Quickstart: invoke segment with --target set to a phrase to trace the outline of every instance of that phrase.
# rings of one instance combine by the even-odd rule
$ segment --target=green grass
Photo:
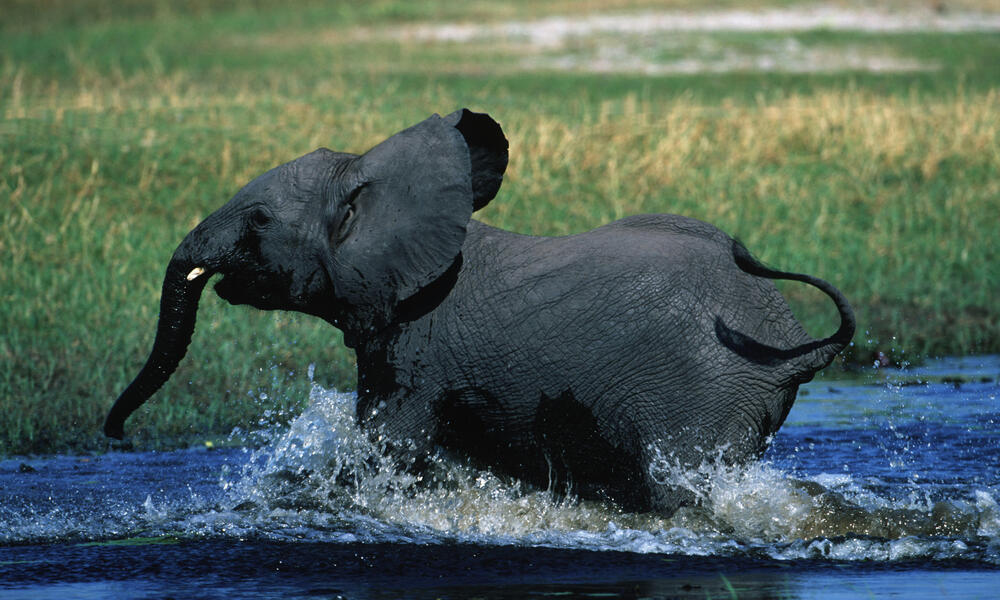
[[[910,73],[743,73],[661,76],[535,70],[524,65],[532,50],[510,43],[430,43],[383,34],[411,22],[502,20],[568,12],[566,5],[530,3],[306,3],[293,12],[274,2],[260,2],[256,11],[227,1],[181,3],[86,1],[11,4],[5,11],[0,49],[0,291],[0,454],[105,448],[99,427],[113,399],[138,371],[152,342],[162,274],[172,251],[189,229],[257,174],[320,146],[358,152],[427,115],[464,106],[494,114],[511,140],[511,164],[503,190],[478,218],[525,233],[560,234],[579,231],[637,212],[674,212],[702,218],[741,238],[760,258],[780,268],[817,274],[840,286],[856,306],[861,328],[848,357],[863,362],[878,350],[906,357],[1000,351],[1000,262],[995,233],[1000,213],[1000,34],[857,34],[826,31],[794,34],[802,46],[860,48],[937,63],[939,70]],[[230,307],[207,291],[190,352],[168,384],[128,422],[128,430],[142,447],[171,446],[280,422],[300,411],[308,391],[307,366],[315,363],[317,383],[349,390],[354,384],[353,358],[335,329],[310,317]],[[814,335],[826,334],[837,326],[831,303],[801,285],[783,288]],[[711,34],[715,44],[744,51],[766,46],[788,34]],[[648,2],[594,1],[585,10],[644,8]]]

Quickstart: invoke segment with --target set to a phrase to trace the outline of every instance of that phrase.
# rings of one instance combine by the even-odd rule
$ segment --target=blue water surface
[[[1000,356],[936,360],[918,368],[870,370],[859,377],[817,380],[806,386],[762,462],[737,470],[708,461],[699,469],[674,475],[694,488],[701,502],[670,517],[626,514],[603,504],[560,499],[441,457],[425,477],[393,473],[381,450],[353,427],[353,396],[314,387],[308,408],[285,429],[262,434],[255,448],[193,449],[164,452],[113,452],[89,456],[16,457],[0,460],[0,597],[7,598],[214,598],[521,598],[536,597],[709,598],[995,597],[1000,583]]]

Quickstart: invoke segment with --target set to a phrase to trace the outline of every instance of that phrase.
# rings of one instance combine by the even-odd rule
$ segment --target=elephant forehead
[[[322,197],[326,178],[314,169],[304,168],[293,161],[274,168],[260,175],[246,185],[228,202],[223,212],[241,211],[258,206],[265,206],[277,216],[288,216],[281,213],[299,208],[308,202],[314,201]]]
[[[291,177],[307,180],[318,180],[323,181],[332,177],[339,177],[359,156],[354,154],[332,151],[326,148],[319,148],[313,151],[279,167]]]
[[[314,199],[322,195],[325,187],[330,180],[332,165],[326,154],[316,151],[277,167],[275,174],[274,189],[276,193],[275,201],[302,201]]]
[[[322,194],[330,181],[346,170],[357,156],[350,154],[333,152],[322,148],[273,168],[254,179],[241,190],[237,197],[243,199],[277,202],[300,200],[310,200]]]
[[[227,209],[242,209],[257,205],[264,204],[273,209],[277,208],[289,198],[289,182],[293,175],[288,168],[289,164],[285,164],[274,168],[260,175],[244,186],[232,199],[228,204]]]

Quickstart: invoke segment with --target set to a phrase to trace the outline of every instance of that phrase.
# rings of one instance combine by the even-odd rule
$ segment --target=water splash
[[[224,503],[233,509],[263,511],[288,510],[321,512],[340,515],[343,524],[371,532],[372,524],[379,523],[378,532],[411,537],[510,542],[548,532],[604,531],[614,519],[634,523],[656,521],[653,517],[635,517],[598,504],[556,497],[547,491],[528,488],[450,457],[435,455],[427,461],[428,467],[418,474],[403,469],[386,451],[385,444],[357,429],[354,416],[355,395],[328,391],[314,385],[307,410],[267,446],[255,451],[236,479],[221,482],[227,493]]]
[[[269,445],[257,451],[235,480],[224,482],[229,509],[259,516],[294,516],[292,531],[301,536],[303,522],[313,528],[308,535],[350,532],[351,539],[432,542],[459,541],[494,544],[523,544],[625,551],[700,554],[765,553],[779,558],[831,557],[864,560],[876,558],[963,556],[971,553],[970,544],[985,552],[1000,529],[1000,511],[991,492],[976,490],[974,502],[955,499],[932,502],[926,495],[912,494],[901,499],[879,495],[885,486],[876,479],[858,481],[848,474],[823,474],[799,479],[765,461],[736,467],[724,464],[720,454],[693,469],[682,469],[661,453],[652,466],[664,483],[689,489],[698,501],[669,518],[658,515],[625,513],[610,505],[557,496],[474,468],[453,458],[432,457],[429,470],[418,475],[399,470],[382,445],[358,430],[354,424],[354,396],[313,387],[309,408]]]

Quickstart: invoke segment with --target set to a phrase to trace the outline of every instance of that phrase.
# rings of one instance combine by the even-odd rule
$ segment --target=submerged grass
[[[372,3],[359,14],[353,4],[307,4],[296,12],[263,1],[256,12],[222,1],[151,13],[140,3],[118,12],[110,3],[92,0],[93,11],[54,18],[59,2],[12,14],[0,39],[0,256],[0,454],[102,448],[99,426],[110,403],[141,366],[151,344],[165,262],[188,230],[259,173],[320,146],[357,153],[428,114],[465,106],[494,114],[511,140],[511,164],[500,196],[477,216],[491,223],[526,233],[554,235],[580,231],[638,212],[676,212],[707,220],[738,237],[768,264],[823,276],[844,290],[857,308],[860,330],[849,356],[860,361],[879,351],[908,357],[1000,351],[1000,257],[995,239],[1000,213],[1000,75],[992,59],[1000,48],[1000,35],[982,33],[880,35],[877,45],[939,63],[934,71],[911,73],[728,73],[662,77],[522,70],[523,51],[486,42],[462,45],[360,35],[357,28],[433,19],[512,19],[493,2],[415,10],[402,3]],[[229,307],[210,292],[204,295],[192,348],[173,379],[128,424],[138,443],[150,447],[279,422],[300,409],[309,385],[307,367],[315,363],[315,380],[327,387],[353,387],[353,358],[335,329],[310,317]],[[784,291],[813,334],[824,335],[836,327],[832,304],[805,286],[785,286]],[[860,34],[810,33],[827,45],[857,43]],[[610,1],[587,4],[593,9],[620,7]]]

